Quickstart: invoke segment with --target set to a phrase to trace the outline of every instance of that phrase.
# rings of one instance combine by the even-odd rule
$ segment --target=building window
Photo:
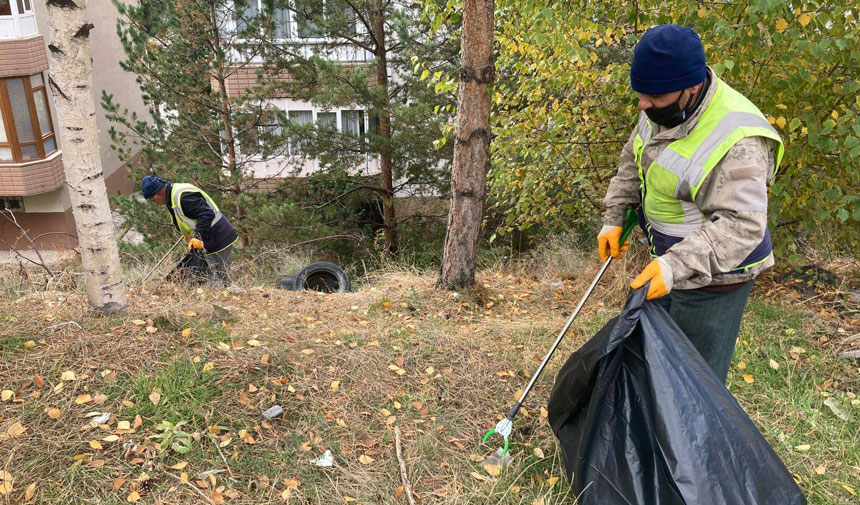
[[[342,132],[358,136],[364,135],[365,131],[364,126],[364,115],[363,110],[342,110]]]
[[[262,0],[240,0],[235,3],[235,18],[237,31],[242,32],[248,29],[258,15],[267,11],[266,7],[262,4]],[[275,39],[289,39],[291,36],[291,14],[288,9],[275,7],[272,12],[273,35]]]
[[[10,16],[12,15],[11,6],[11,0],[0,0],[0,16]]]
[[[39,73],[28,77],[17,77],[0,79],[0,162],[25,162],[45,158],[57,150],[57,145],[43,75]]]
[[[23,198],[10,196],[6,196],[4,197],[0,197],[0,211],[9,210],[9,211],[18,212],[24,211]]]

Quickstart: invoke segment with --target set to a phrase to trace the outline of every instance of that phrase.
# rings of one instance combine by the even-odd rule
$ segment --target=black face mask
[[[683,91],[675,102],[661,108],[653,107],[644,110],[650,120],[656,124],[670,128],[677,126],[683,122],[687,118],[686,108],[682,110],[679,105],[680,101]],[[688,105],[691,100],[688,98]]]

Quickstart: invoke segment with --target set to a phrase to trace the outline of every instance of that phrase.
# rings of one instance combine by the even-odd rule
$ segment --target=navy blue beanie
[[[157,176],[146,176],[142,179],[141,190],[143,197],[147,200],[151,199],[163,187],[167,185],[167,181]]]
[[[668,93],[688,88],[705,81],[707,71],[703,46],[697,34],[690,28],[672,24],[666,24],[651,28],[644,34],[634,50],[634,55],[630,74],[632,87],[636,92],[653,95]]]

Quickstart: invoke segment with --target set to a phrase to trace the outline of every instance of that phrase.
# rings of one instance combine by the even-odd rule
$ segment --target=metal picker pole
[[[484,444],[494,433],[502,435],[504,439],[504,450],[499,458],[503,458],[509,447],[509,437],[511,433],[514,419],[521,407],[523,402],[544,370],[547,364],[565,336],[570,327],[613,260],[611,255],[604,263],[558,336],[544,357],[538,368],[533,375],[520,397],[507,416],[498,423],[496,427],[487,432],[483,439]],[[627,217],[619,243],[619,246],[627,240],[636,222],[636,212],[631,208],[627,213]]]
[[[140,280],[139,286],[142,286],[148,279],[157,269],[160,265],[172,252],[182,241],[184,237],[180,237],[177,241],[157,263],[141,281]]]

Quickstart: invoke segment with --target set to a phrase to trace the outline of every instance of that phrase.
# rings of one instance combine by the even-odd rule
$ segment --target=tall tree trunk
[[[446,235],[444,245],[440,284],[444,288],[452,289],[470,286],[475,283],[475,258],[486,193],[486,175],[489,161],[490,127],[489,119],[490,103],[487,87],[494,79],[494,64],[492,56],[494,19],[494,0],[463,0],[463,32],[461,46],[461,62],[457,119],[452,173],[451,198]]]
[[[65,171],[80,248],[89,304],[94,308],[105,313],[113,313],[125,309],[127,301],[110,207],[100,158],[94,99],[92,93],[92,64],[89,33],[94,27],[87,21],[86,0],[68,0],[58,7],[60,3],[48,2],[47,8],[50,44],[60,50],[49,51],[51,88],[60,125],[59,130]]]
[[[239,204],[238,199],[242,191],[241,182],[244,175],[238,164],[237,153],[237,146],[238,142],[235,133],[233,122],[232,105],[228,96],[226,83],[229,71],[227,67],[229,63],[221,47],[221,33],[219,29],[218,12],[214,1],[208,0],[210,26],[214,43],[215,58],[213,74],[218,87],[217,91],[221,106],[219,113],[224,127],[224,135],[223,140],[227,153],[227,168],[232,180],[232,190],[236,196],[236,214],[234,222],[240,233],[240,240],[243,245],[248,245],[251,238],[244,226],[244,219],[245,213],[243,207]]]
[[[383,215],[385,228],[384,233],[387,252],[392,253],[396,252],[397,248],[393,182],[391,143],[391,112],[388,88],[388,75],[387,50],[385,36],[385,27],[384,4],[383,0],[374,0],[372,24],[373,28],[373,36],[376,42],[375,66],[377,85],[377,90],[379,94],[379,135],[383,139],[380,152],[380,164],[383,192]]]

